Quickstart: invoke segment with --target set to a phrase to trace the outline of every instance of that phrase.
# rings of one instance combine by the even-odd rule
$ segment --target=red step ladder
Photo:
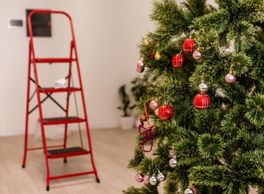
[[[90,131],[89,127],[83,88],[76,44],[72,20],[70,15],[63,11],[43,10],[33,10],[28,16],[28,26],[30,38],[29,43],[28,75],[27,82],[26,118],[25,127],[25,135],[24,154],[22,166],[24,169],[26,165],[27,152],[30,151],[43,149],[45,157],[46,167],[46,188],[48,192],[50,188],[50,182],[53,180],[78,176],[94,174],[97,182],[100,182],[94,162],[92,148]],[[71,33],[71,39],[70,54],[69,58],[39,58],[35,56],[33,33],[31,19],[33,14],[57,14],[64,15],[69,21]],[[41,86],[39,82],[38,71],[38,63],[46,63],[50,64],[57,63],[67,63],[69,67],[68,75],[66,76],[67,84],[67,88],[55,88],[51,87],[47,88]],[[67,162],[67,157],[81,156],[83,155],[91,156],[90,157],[92,167],[92,171],[87,171],[69,174],[58,175],[54,176],[50,174],[50,160],[62,158],[66,164]],[[41,129],[42,141],[43,147],[28,148],[29,115],[37,108],[39,111],[39,118]],[[88,148],[84,148],[81,137],[81,147],[68,147],[67,144],[68,124],[73,124],[74,122],[80,126],[82,122],[86,127],[86,132],[88,144]],[[62,145],[48,146],[46,139],[45,127],[51,125],[64,125],[64,137]],[[65,117],[53,118],[45,118],[43,112],[42,103],[48,99],[51,100],[60,108],[65,112]],[[70,97],[72,93],[76,93],[80,93],[84,115],[82,118],[78,116],[69,116]],[[66,107],[62,106],[52,95],[56,93],[66,93]],[[73,83],[72,66],[76,65],[79,87],[74,87]],[[37,97],[37,105],[30,109],[30,103],[35,93]],[[34,93],[31,96],[30,85],[35,84],[36,88]],[[81,135],[80,127],[79,129],[80,135]]]

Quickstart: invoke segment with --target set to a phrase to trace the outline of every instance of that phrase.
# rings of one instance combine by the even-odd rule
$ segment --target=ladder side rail
[[[88,114],[86,108],[87,108],[85,100],[83,86],[82,82],[82,78],[80,69],[79,60],[77,49],[76,41],[75,36],[73,24],[72,20],[70,20],[70,25],[72,33],[72,37],[74,49],[75,58],[76,58],[77,71],[79,82],[79,83],[81,90],[81,96],[83,107],[84,116],[86,120],[85,121],[86,127],[86,131],[88,142],[89,151],[90,153],[92,166],[97,180],[98,182],[99,180],[95,164],[93,154],[92,147],[91,136],[89,124],[88,118]]]
[[[29,124],[28,119],[29,121],[29,117],[30,111],[29,113],[30,96],[30,92],[31,80],[30,82],[31,74],[31,44],[29,41],[29,46],[28,63],[28,67],[27,82],[27,86],[26,103],[26,113],[25,122],[25,126],[24,149],[23,160],[22,164],[22,168],[25,168],[27,156],[28,146],[28,128]]]
[[[44,151],[46,167],[46,173],[47,171],[46,177],[47,189],[49,188],[50,178],[50,166],[49,168],[48,154],[47,147],[46,136],[43,121],[43,114],[41,100],[40,92],[38,75],[37,68],[35,53],[34,46],[33,37],[33,33],[31,19],[33,12],[31,12],[28,17],[28,27],[30,38],[31,55],[33,60],[33,70],[35,77],[37,97],[37,101],[39,105],[39,110],[40,120],[42,139],[43,147]]]
[[[67,78],[68,76],[68,81],[67,85],[68,89],[71,85],[72,73],[72,62],[70,62],[69,65],[68,75]],[[67,118],[69,115],[69,110],[70,94],[71,94],[68,90],[66,100],[66,109],[65,114]],[[67,146],[67,139],[68,129],[68,125],[66,122],[64,130],[64,142],[63,144],[65,149]],[[73,54],[73,43],[71,40],[70,51],[70,57],[72,60]],[[66,158],[63,160],[66,161]]]

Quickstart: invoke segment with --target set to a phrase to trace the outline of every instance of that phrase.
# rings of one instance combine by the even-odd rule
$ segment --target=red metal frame
[[[84,95],[80,69],[75,37],[72,19],[70,15],[63,11],[45,10],[33,10],[28,16],[28,25],[30,38],[29,43],[28,69],[27,86],[26,114],[25,128],[24,153],[22,167],[25,168],[27,156],[27,152],[35,150],[43,149],[44,151],[46,167],[46,180],[47,190],[49,190],[51,180],[66,178],[85,175],[94,174],[98,183],[99,179],[95,164],[92,150],[91,137],[90,130],[88,120],[88,115],[86,109],[86,104]],[[31,16],[37,13],[40,14],[61,14],[67,17],[69,21],[72,37],[70,51],[70,58],[37,58],[35,54],[33,33],[32,29]],[[80,92],[83,109],[84,117],[83,119],[79,118],[74,119],[69,121],[65,120],[66,121],[61,120],[46,122],[44,116],[42,108],[42,104],[45,100],[49,98],[59,106],[61,105],[55,100],[50,96],[54,93],[58,93],[63,92],[67,93],[66,108],[64,109],[61,107],[65,112],[65,116],[68,117],[69,113],[69,104],[70,94],[73,92]],[[69,63],[69,70],[67,78],[68,80],[68,87],[62,89],[46,88],[42,88],[39,83],[37,63]],[[88,150],[81,151],[73,153],[66,154],[52,155],[48,153],[48,148],[62,147],[66,149],[67,147],[67,140],[68,124],[75,122],[84,122],[86,127],[86,131],[88,144]],[[66,162],[67,157],[83,155],[86,154],[90,156],[93,171],[88,171],[75,173],[56,176],[51,176],[50,173],[49,159],[63,158]],[[43,147],[31,148],[28,147],[29,116],[37,107],[39,111],[39,117],[41,128],[42,141]],[[50,125],[63,124],[65,125],[63,145],[48,146],[47,144],[45,130],[45,125]],[[36,86],[37,106],[30,111],[30,103],[31,99],[30,94],[31,93],[30,88],[31,80]],[[76,63],[77,72],[79,84],[78,88],[71,87],[72,71],[72,62]],[[45,99],[41,99],[41,92],[47,95]],[[31,67],[33,64],[33,73]],[[32,77],[33,74],[34,79]]]

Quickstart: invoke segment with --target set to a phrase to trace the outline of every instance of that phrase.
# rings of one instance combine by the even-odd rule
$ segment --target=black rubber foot
[[[46,188],[46,191],[49,191],[50,189],[50,187],[48,185]]]
[[[63,162],[66,164],[67,162],[67,157],[66,159],[65,157]]]
[[[26,167],[24,163],[22,166],[22,168],[25,168]]]
[[[99,183],[100,183],[100,179],[98,178],[96,178],[96,182]]]

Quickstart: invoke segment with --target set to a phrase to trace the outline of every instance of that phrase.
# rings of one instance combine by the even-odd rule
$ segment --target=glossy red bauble
[[[193,102],[194,106],[198,109],[205,109],[210,107],[211,103],[211,99],[209,95],[205,94],[198,94],[194,97]]]
[[[181,68],[183,66],[184,62],[184,58],[182,54],[180,53],[175,55],[174,55],[172,59],[172,64],[174,68]]]
[[[190,38],[188,38],[184,40],[183,44],[183,48],[184,52],[188,53],[192,53],[194,51],[196,43],[194,39]]]
[[[173,108],[171,106],[167,105],[162,105],[164,106],[160,106],[158,109],[158,116],[161,120],[166,121],[170,119],[172,117],[173,113]]]

